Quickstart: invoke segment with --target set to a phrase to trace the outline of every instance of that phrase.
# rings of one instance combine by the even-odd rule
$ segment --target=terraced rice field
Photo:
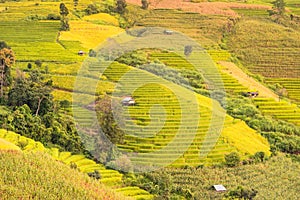
[[[222,168],[176,169],[165,169],[167,173],[170,173],[174,184],[183,189],[189,189],[197,199],[224,199],[224,193],[219,193],[209,189],[213,184],[221,184],[225,186],[227,190],[234,190],[239,184],[244,188],[254,189],[258,191],[256,198],[259,199],[299,199],[299,193],[295,190],[291,191],[288,186],[291,185],[299,189],[298,178],[300,174],[299,165],[283,155],[278,155],[263,163],[239,166],[234,168]]]
[[[229,94],[239,94],[242,92],[246,92],[250,90],[246,87],[242,85],[235,79],[230,75],[221,71],[222,66],[219,66],[219,71],[217,71],[217,74],[213,73],[207,74],[205,76],[206,79],[210,80],[215,83],[222,83],[224,86],[225,91]],[[195,67],[184,58],[180,57],[180,56],[173,52],[164,52],[156,53],[158,52],[154,53],[150,54],[151,59],[157,59],[169,67],[176,69],[182,70],[183,69],[195,70]],[[221,50],[209,50],[207,52],[213,61],[217,63],[217,62],[222,61],[226,61],[230,60],[230,55],[227,51]]]
[[[222,36],[222,32],[227,24],[227,17],[223,16],[210,15],[210,16],[205,15],[201,15],[197,13],[189,13],[176,10],[166,10],[163,9],[159,10],[153,10],[148,14],[136,24],[139,26],[154,27],[162,27],[164,28],[178,31],[194,39],[201,44],[204,48],[212,48],[218,49],[218,43],[220,43]],[[192,22],[187,25],[186,21]],[[181,24],[185,24],[184,26]]]
[[[223,123],[222,110],[219,104],[204,96],[198,95],[189,90],[158,77],[148,72],[130,67],[122,64],[114,63],[108,68],[104,70],[96,61],[95,65],[91,64],[91,70],[95,71],[97,68],[99,72],[104,71],[103,75],[109,80],[117,83],[115,90],[113,93],[114,97],[120,97],[131,94],[137,102],[136,106],[124,108],[125,110],[123,116],[125,120],[124,130],[126,134],[124,144],[117,145],[120,149],[130,153],[131,161],[136,165],[146,166],[151,165],[158,166],[169,165],[182,167],[186,165],[195,166],[202,164],[212,164],[223,161],[224,154],[234,151],[238,151],[245,156],[260,151],[264,151],[268,153],[269,148],[267,142],[253,130],[246,126],[246,124],[238,120],[234,120],[228,115]],[[84,127],[91,127],[94,119],[92,114],[82,108],[80,109],[76,108],[74,111],[78,121]],[[237,126],[244,129],[243,134],[239,133]],[[248,141],[245,145],[242,141]],[[213,105],[214,112],[211,111]],[[192,109],[200,109],[197,111]]]
[[[68,50],[58,43],[55,42],[59,29],[60,25],[58,21],[41,21],[37,22],[27,21],[17,21],[13,22],[9,21],[0,21],[0,36],[1,40],[5,41],[13,50],[17,58],[17,62],[33,62],[36,60],[40,60],[44,62],[58,62],[67,63],[74,62],[82,60],[72,49]],[[80,47],[79,44],[73,43],[76,45],[72,48]]]
[[[300,63],[299,54],[300,43],[299,30],[296,28],[290,28],[281,26],[274,23],[270,23],[259,21],[255,19],[247,19],[242,22],[237,24],[234,34],[229,37],[228,44],[230,50],[238,56],[238,58],[242,60],[244,66],[248,68],[250,72],[261,75],[265,77],[265,83],[272,85],[279,83],[281,85],[287,90],[288,96],[292,101],[298,104],[300,99],[299,92]],[[263,103],[269,103],[270,108],[266,107],[261,108],[264,113],[272,115],[277,118],[285,120],[299,125],[298,112],[298,108],[291,107],[286,103],[282,104],[282,102],[277,104],[266,99]],[[287,4],[292,5],[292,1]],[[264,37],[260,36],[264,33]],[[279,106],[277,109],[276,105]]]
[[[100,173],[101,177],[101,182],[105,185],[111,187],[117,191],[123,194],[123,195],[132,197],[135,199],[144,199],[146,200],[151,199],[154,197],[144,190],[137,187],[124,187],[122,180],[123,175],[117,171],[105,168],[102,164],[97,164],[92,160],[88,159],[83,155],[74,155],[70,152],[61,152],[56,148],[47,149],[39,142],[35,142],[34,140],[24,137],[12,132],[1,129],[0,132],[0,150],[9,145],[12,150],[19,149],[18,145],[22,151],[41,151],[49,153],[53,158],[64,163],[64,164],[69,165],[75,166],[78,170],[84,173],[94,172],[96,169]]]
[[[278,78],[274,78],[272,79],[268,79],[267,78],[266,83],[275,85],[274,84],[278,83],[283,86],[287,90],[288,94],[288,97],[293,100],[298,104],[300,103],[300,80],[298,79],[290,79]]]
[[[277,24],[259,21],[254,19],[248,19],[236,25],[234,33],[229,37],[228,44],[230,51],[234,53],[242,60],[244,64],[251,72],[262,75],[267,78],[292,78],[297,79],[300,75],[300,60],[299,56],[300,46],[300,39],[299,32],[291,28],[286,28]]]
[[[283,100],[279,102],[275,101],[274,99],[268,98],[256,98],[255,97],[254,102],[258,108],[262,111],[263,114],[272,116],[272,117],[292,123],[293,123],[299,126],[300,124],[300,111],[299,107],[295,104],[292,104],[287,102]]]

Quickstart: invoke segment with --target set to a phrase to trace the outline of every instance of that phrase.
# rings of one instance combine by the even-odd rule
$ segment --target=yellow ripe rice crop
[[[83,18],[85,21],[94,22],[102,21],[112,25],[118,26],[119,24],[117,19],[115,19],[117,18],[106,13],[99,13],[97,14],[86,16]]]
[[[61,32],[59,40],[63,40],[76,41],[80,41],[83,47],[88,49],[92,49],[96,47],[101,43],[107,39],[107,38],[120,33],[124,30],[118,27],[105,25],[96,25],[90,22],[78,21],[70,21],[70,24],[71,30],[66,32]]]
[[[73,100],[73,94],[74,93],[61,90],[54,90],[53,89],[52,94],[54,98],[54,99],[59,101],[66,100],[75,104],[87,104],[94,101],[95,100],[95,96],[86,94],[82,94],[78,93],[76,95],[76,101]]]
[[[0,138],[0,150],[19,150],[21,149],[17,146],[5,140]]]
[[[267,139],[266,139],[257,133],[257,132],[246,125],[245,122],[239,120],[239,121],[232,125],[224,128],[222,134],[222,136],[226,139],[228,143],[235,147],[240,152],[246,154],[250,154],[252,155],[259,151],[265,152],[269,157],[270,153],[270,148]]]

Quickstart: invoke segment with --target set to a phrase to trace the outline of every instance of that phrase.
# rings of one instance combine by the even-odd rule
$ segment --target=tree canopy
[[[15,60],[15,56],[13,51],[10,49],[5,47],[6,45],[7,47],[6,43],[2,43],[1,46],[2,46],[5,48],[0,49],[0,98],[2,98],[4,94],[4,87],[10,85],[11,80],[10,73],[10,67],[14,64]]]

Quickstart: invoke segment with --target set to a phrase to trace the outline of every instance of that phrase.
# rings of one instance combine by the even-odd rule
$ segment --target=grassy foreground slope
[[[21,155],[23,153],[27,155],[35,154],[40,155],[43,157],[47,157],[46,162],[42,165],[45,166],[50,163],[51,166],[49,166],[49,170],[51,170],[52,162],[61,164],[62,162],[66,168],[70,168],[67,166],[72,166],[73,169],[76,169],[76,174],[74,175],[80,174],[80,176],[84,177],[84,173],[92,173],[96,171],[99,172],[100,177],[100,181],[98,181],[99,188],[96,192],[101,189],[107,187],[113,190],[111,193],[121,197],[123,197],[118,199],[125,199],[131,197],[134,199],[142,199],[144,200],[149,199],[153,199],[153,196],[144,190],[137,187],[128,187],[124,186],[122,179],[124,175],[115,170],[106,169],[104,165],[100,164],[96,164],[93,160],[88,159],[83,155],[75,155],[70,152],[60,152],[57,148],[53,148],[49,149],[44,147],[41,143],[17,134],[13,132],[0,129],[0,150],[3,149],[12,151]],[[99,199],[110,199],[110,196],[99,196]],[[76,199],[81,199],[79,193],[75,193],[75,198],[77,194],[78,195]],[[67,193],[61,194],[63,198],[66,194],[71,191],[66,191]],[[50,160],[53,158],[51,162],[48,162],[47,159]],[[53,183],[50,181],[49,186]],[[5,165],[3,169],[3,170],[7,167]],[[10,177],[15,179],[18,177]],[[91,199],[97,199],[92,197],[91,195]],[[40,173],[37,171],[33,173]],[[27,185],[23,187],[30,187]],[[25,197],[20,195],[19,195],[19,197]],[[47,190],[43,193],[46,194]],[[37,164],[32,166],[38,166]],[[20,169],[22,173],[23,169]],[[19,151],[22,150],[23,152]],[[1,189],[0,192],[1,195]]]
[[[1,199],[54,199],[89,199],[93,200],[97,199],[101,200],[106,199],[126,199],[126,197],[122,196],[107,188],[98,182],[93,180],[87,176],[63,164],[56,161],[47,154],[46,153],[38,152],[23,153],[19,151],[0,151],[0,195]]]
[[[255,189],[258,193],[254,199],[281,199],[279,200],[287,199],[294,200],[300,198],[299,190],[300,186],[299,182],[300,170],[299,164],[294,162],[290,158],[286,158],[285,155],[278,155],[263,163],[249,165],[245,165],[233,168],[209,168],[197,169],[193,168],[187,169],[172,169],[166,168],[166,173],[168,173],[172,176],[171,181],[175,186],[184,190],[185,189],[190,190],[195,200],[196,199],[224,199],[224,197],[227,192],[223,193],[215,192],[214,190],[210,189],[213,184],[223,184],[229,192],[230,191],[235,190],[239,186],[248,189]],[[156,174],[163,174],[163,172],[159,172]]]
[[[0,139],[0,150],[19,150],[21,149],[17,146],[1,138]]]

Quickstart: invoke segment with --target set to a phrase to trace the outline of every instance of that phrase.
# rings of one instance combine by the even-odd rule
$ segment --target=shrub
[[[142,9],[148,9],[149,5],[149,2],[146,0],[141,0],[142,5]]]
[[[230,191],[226,196],[227,197],[230,199],[234,199],[239,198],[237,199],[251,200],[257,195],[258,191],[253,189],[246,189],[241,186],[239,186],[235,189]]]
[[[41,67],[42,65],[42,61],[41,60],[37,60],[34,62],[37,67]]]
[[[89,174],[87,175],[97,180],[101,179],[101,175],[98,170],[94,170],[94,172],[87,173]]]
[[[256,152],[253,157],[254,158],[256,162],[264,162],[267,158],[267,157],[264,152]]]
[[[31,69],[32,68],[32,64],[30,63],[28,63],[27,66],[28,69]]]
[[[92,49],[90,49],[88,54],[90,58],[91,57],[96,57],[97,54],[96,51],[95,51]]]
[[[96,14],[100,12],[100,8],[95,4],[89,4],[85,10],[85,13],[88,15]]]
[[[240,162],[240,157],[238,153],[236,152],[232,152],[232,153],[225,155],[225,164],[229,167],[233,167],[237,166]]]
[[[60,16],[52,13],[50,14],[48,14],[46,19],[49,20],[59,20],[62,18]]]
[[[117,0],[116,3],[116,12],[120,14],[124,14],[126,9],[127,5],[125,0]]]

